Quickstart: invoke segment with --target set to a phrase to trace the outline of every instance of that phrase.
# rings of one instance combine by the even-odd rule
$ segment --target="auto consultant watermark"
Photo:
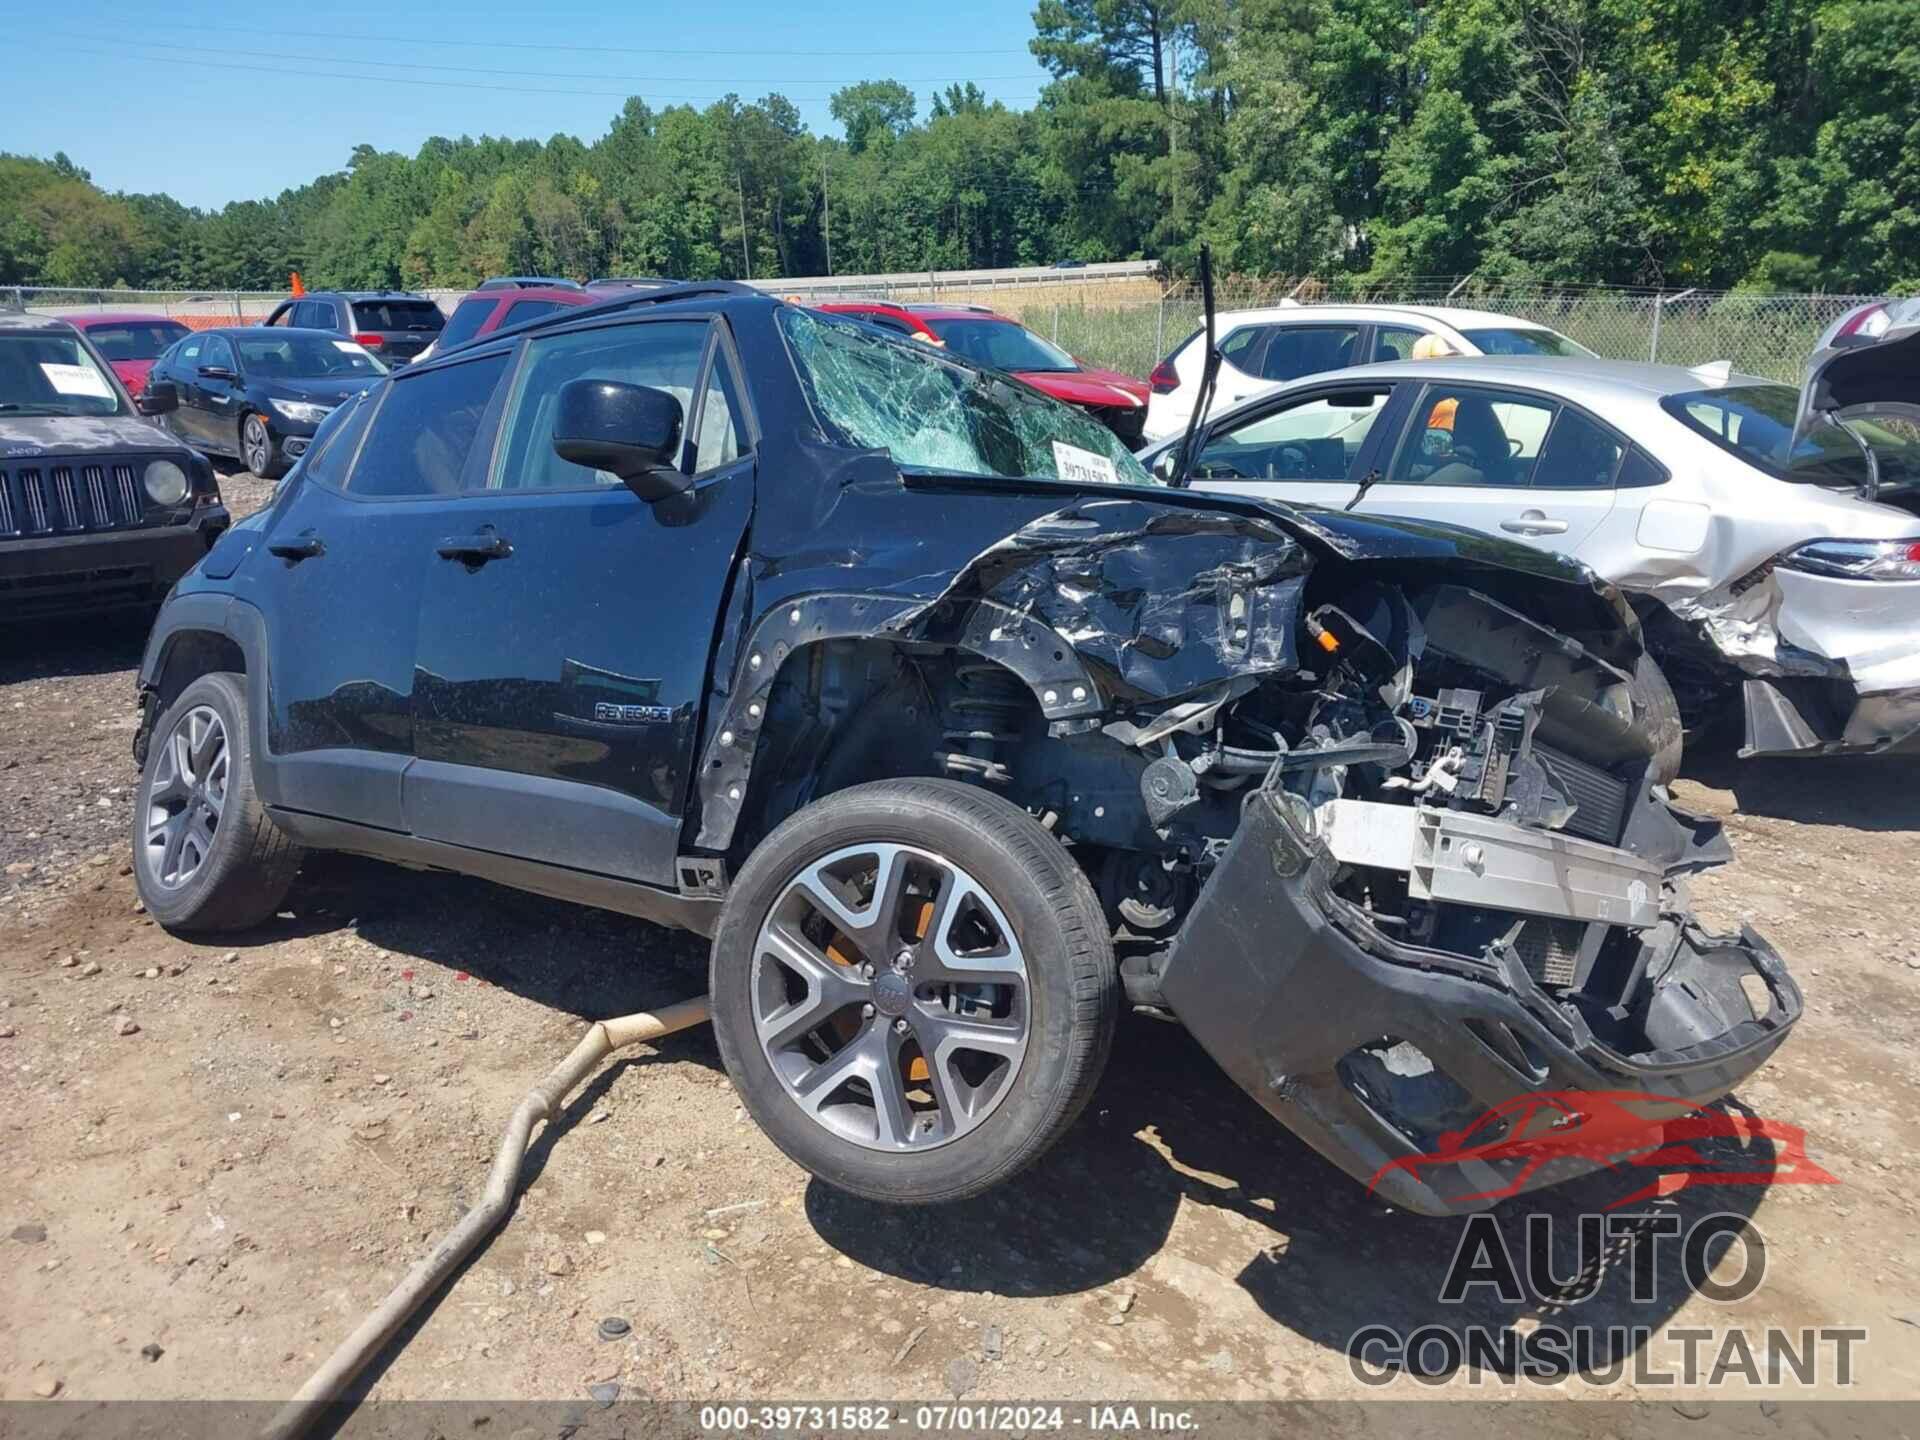
[[[1363,1326],[1348,1339],[1346,1354],[1352,1378],[1373,1389],[1404,1381],[1422,1385],[1531,1383],[1554,1386],[1572,1377],[1597,1388],[1628,1382],[1639,1388],[1745,1385],[1846,1386],[1855,1382],[1858,1349],[1869,1336],[1865,1326],[1690,1326],[1623,1323],[1567,1323],[1561,1316],[1597,1293],[1608,1267],[1604,1257],[1626,1240],[1631,1258],[1626,1281],[1633,1303],[1659,1303],[1664,1278],[1677,1273],[1687,1292],[1718,1304],[1733,1304],[1754,1294],[1765,1281],[1768,1254],[1762,1234],[1747,1216],[1715,1211],[1687,1225],[1675,1213],[1615,1213],[1579,1215],[1577,1260],[1568,1274],[1555,1265],[1555,1220],[1548,1213],[1528,1216],[1524,1252],[1516,1257],[1495,1217],[1484,1213],[1469,1217],[1435,1299],[1448,1306],[1484,1299],[1555,1314],[1553,1323],[1451,1324],[1437,1321],[1405,1329],[1383,1324]],[[1736,1274],[1727,1272],[1737,1252]]]
[[[1648,1310],[1671,1316],[1692,1298],[1728,1307],[1752,1297],[1766,1282],[1769,1249],[1751,1216],[1725,1209],[1683,1217],[1669,1197],[1707,1187],[1839,1183],[1808,1155],[1798,1126],[1641,1093],[1535,1092],[1511,1100],[1460,1130],[1442,1134],[1432,1152],[1397,1159],[1375,1175],[1375,1191],[1409,1181],[1468,1215],[1434,1298],[1440,1308],[1432,1321],[1410,1325],[1369,1324],[1354,1331],[1345,1347],[1350,1373],[1363,1386],[1530,1383],[1555,1386],[1573,1377],[1596,1387],[1848,1386],[1854,1383],[1864,1326],[1694,1325],[1644,1323]],[[1578,1216],[1531,1213],[1518,1228],[1481,1208],[1548,1181],[1599,1169],[1622,1178],[1629,1193]],[[1467,1310],[1514,1313],[1506,1323],[1477,1323],[1453,1318]],[[1611,1284],[1607,1303],[1590,1315],[1580,1309]],[[1661,1208],[1630,1211],[1622,1207],[1651,1201]]]

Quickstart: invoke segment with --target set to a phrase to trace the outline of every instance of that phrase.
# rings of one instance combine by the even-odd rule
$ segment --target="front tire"
[[[940,1203],[972,1197],[1006,1180],[1044,1153],[1068,1127],[1092,1094],[1109,1053],[1119,996],[1109,930],[1095,892],[1064,847],[1026,812],[989,793],[948,781],[898,780],[861,785],[829,796],[791,816],[754,851],[733,885],[712,950],[713,1025],[727,1070],[755,1121],[791,1159],[837,1189],[890,1204]]]
[[[274,480],[281,478],[291,467],[285,458],[279,441],[274,438],[264,416],[257,412],[250,412],[242,419],[240,435],[240,456],[247,469],[259,478]]]
[[[269,819],[253,785],[244,676],[216,671],[189,684],[155,724],[136,797],[133,840],[135,886],[150,915],[170,932],[211,932],[242,929],[259,924],[277,912],[298,869],[303,853]]]

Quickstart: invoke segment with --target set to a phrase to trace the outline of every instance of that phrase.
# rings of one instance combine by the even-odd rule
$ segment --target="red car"
[[[880,302],[843,302],[818,305],[820,311],[853,316],[876,326],[948,348],[972,363],[1011,374],[1045,393],[1089,412],[1109,427],[1130,448],[1140,445],[1150,390],[1148,382],[1114,371],[1084,367],[1076,358],[1012,320],[978,305],[903,305]]]
[[[62,316],[68,323],[85,333],[132,396],[140,394],[156,359],[170,346],[190,332],[190,328],[177,320],[156,313],[108,312]]]
[[[1790,1124],[1695,1105],[1684,1100],[1639,1092],[1531,1091],[1503,1102],[1464,1130],[1441,1134],[1434,1152],[1401,1157],[1380,1168],[1369,1187],[1374,1192],[1389,1173],[1400,1170],[1421,1179],[1438,1167],[1456,1168],[1469,1181],[1463,1192],[1447,1186],[1457,1205],[1469,1207],[1510,1197],[1536,1185],[1536,1172],[1562,1162],[1577,1171],[1603,1167],[1632,1177],[1632,1168],[1655,1173],[1643,1185],[1605,1207],[1615,1209],[1703,1184],[1833,1184],[1838,1180],[1806,1155],[1804,1131]],[[1734,1140],[1746,1162],[1730,1164],[1712,1154],[1714,1140]],[[1772,1141],[1770,1154],[1755,1153],[1755,1140]]]
[[[580,288],[555,286],[509,286],[494,282],[470,293],[458,303],[435,340],[418,358],[424,359],[509,325],[541,316],[560,308],[589,305],[608,298],[605,294],[592,294]]]

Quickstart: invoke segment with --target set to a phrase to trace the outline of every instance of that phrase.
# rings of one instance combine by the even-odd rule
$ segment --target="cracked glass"
[[[885,449],[902,470],[926,474],[1047,479],[1162,488],[1109,429],[1091,417],[999,373],[975,367],[933,349],[889,338],[873,328],[786,306],[779,317],[812,408],[830,437],[860,448]]]

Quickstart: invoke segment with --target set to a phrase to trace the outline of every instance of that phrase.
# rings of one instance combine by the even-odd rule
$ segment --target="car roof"
[[[1634,395],[1656,398],[1675,393],[1702,389],[1779,383],[1731,370],[1722,375],[1707,366],[1693,368],[1644,362],[1580,357],[1499,356],[1466,356],[1428,361],[1388,361],[1302,377],[1288,388],[1335,378],[1437,380],[1464,383],[1505,383],[1552,392],[1571,398]]]
[[[121,311],[94,312],[78,316],[67,317],[67,322],[81,329],[117,324],[160,324],[185,325],[182,321],[170,316],[153,312]]]
[[[510,305],[529,300],[549,299],[577,306],[595,303],[595,297],[591,296],[582,287],[557,287],[537,286],[517,287],[498,286],[491,288],[478,288],[461,298],[461,304],[478,299]]]
[[[63,331],[74,331],[76,327],[63,318],[24,312],[0,311],[0,330],[55,333]]]
[[[755,301],[771,307],[787,303],[761,290],[735,281],[709,281],[701,282],[677,282],[659,289],[616,290],[594,294],[587,305],[564,306],[538,317],[511,323],[432,355],[427,361],[414,361],[414,368],[422,369],[437,365],[444,357],[509,336],[516,337],[536,333],[589,317],[614,314],[627,310],[650,312],[659,306],[671,311],[679,305],[699,302],[706,308],[718,303],[721,309],[743,308]]]
[[[255,325],[244,325],[211,327],[194,333],[204,336],[222,336],[230,338],[259,338],[263,333],[268,335],[287,334],[318,337],[331,341],[341,341],[341,336],[335,332],[317,327],[277,326]]]
[[[1010,317],[997,313],[984,306],[959,303],[905,303],[886,300],[856,299],[821,303],[813,307],[831,313],[849,313],[860,311],[885,313],[921,320],[988,320],[1014,324],[1020,323]]]
[[[502,275],[489,277],[477,285],[475,290],[488,290],[542,288],[550,289],[563,288],[581,289],[580,283],[561,277],[530,275]]]
[[[405,299],[431,302],[429,297],[418,293],[394,290],[311,290],[301,295],[289,297],[290,301],[308,300],[328,298],[342,298],[350,301],[388,299]]]
[[[1454,307],[1371,303],[1310,303],[1292,302],[1272,307],[1218,313],[1216,327],[1224,332],[1227,328],[1252,323],[1292,322],[1307,323],[1317,320],[1345,320],[1366,323],[1391,323],[1395,321],[1425,321],[1457,330],[1492,327],[1537,330],[1550,329],[1543,323],[1497,312]]]

